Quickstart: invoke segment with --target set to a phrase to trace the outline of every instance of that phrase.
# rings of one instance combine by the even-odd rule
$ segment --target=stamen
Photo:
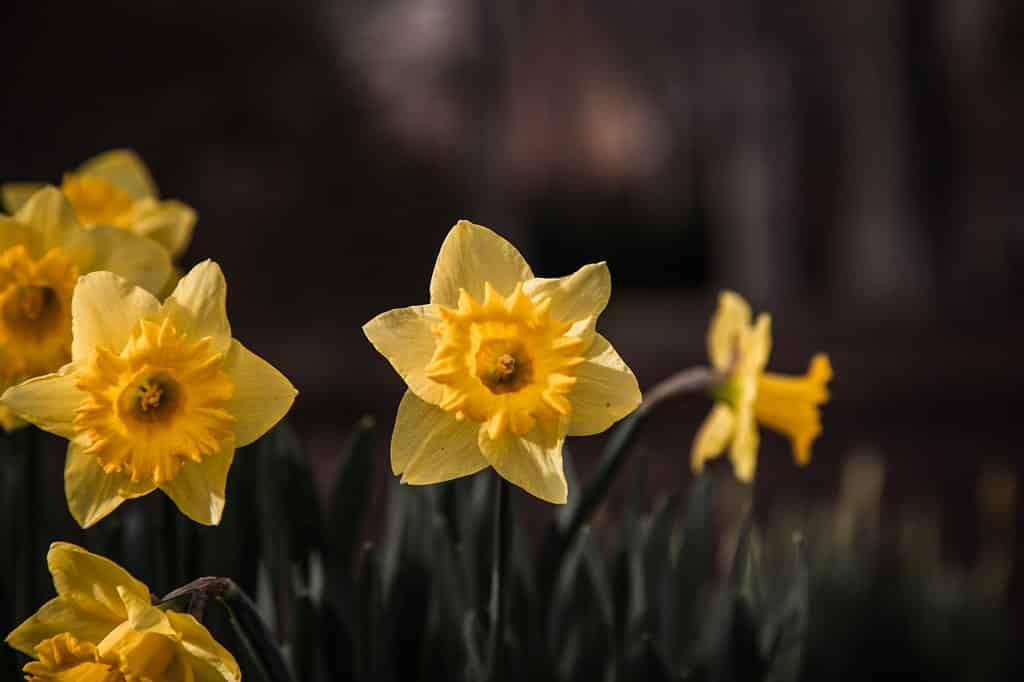
[[[138,401],[139,408],[144,412],[159,407],[161,399],[163,395],[163,388],[158,384],[151,381],[147,381],[139,386],[139,391],[140,395]]]

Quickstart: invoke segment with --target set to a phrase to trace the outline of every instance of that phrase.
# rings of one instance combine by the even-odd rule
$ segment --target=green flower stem
[[[254,603],[236,583],[228,578],[206,577],[198,579],[167,594],[158,604],[165,605],[179,604],[188,599],[188,609],[190,614],[201,620],[207,602],[214,598],[223,606],[236,633],[262,678],[268,682],[294,682],[294,678],[283,656],[279,645],[261,617]]]
[[[504,478],[498,477],[495,495],[493,542],[493,560],[491,576],[490,613],[491,626],[488,645],[488,680],[495,682],[501,679],[504,671],[504,634],[507,618],[507,605],[509,586],[508,573],[510,538],[512,529],[509,484]]]
[[[559,560],[594,511],[604,499],[613,481],[625,462],[631,447],[642,425],[658,406],[671,399],[702,393],[719,384],[723,377],[717,372],[707,367],[697,366],[679,372],[659,383],[649,390],[640,406],[619,424],[607,445],[595,473],[584,490],[578,504],[572,509],[569,519],[560,535],[560,544],[557,556]]]

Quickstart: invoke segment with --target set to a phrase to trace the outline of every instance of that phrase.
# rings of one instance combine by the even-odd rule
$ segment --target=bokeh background
[[[733,287],[774,317],[773,369],[797,373],[816,350],[829,351],[837,374],[812,466],[797,470],[781,437],[764,437],[756,494],[760,510],[811,509],[839,494],[845,461],[862,454],[884,462],[883,533],[909,532],[899,520],[907,509],[931,509],[940,518],[942,560],[968,565],[981,553],[976,480],[984,468],[1020,475],[1024,265],[1024,135],[1024,5],[1013,0],[796,0],[653,0],[649,2],[508,0],[242,1],[35,0],[6,2],[0,29],[0,63],[5,65],[0,101],[0,179],[58,179],[63,171],[108,148],[134,147],[150,165],[163,194],[192,204],[201,216],[186,265],[214,257],[228,274],[230,312],[236,335],[285,372],[301,390],[291,419],[329,482],[338,444],[359,416],[368,412],[389,429],[403,384],[362,335],[360,325],[382,310],[424,302],[435,253],[448,228],[461,217],[493,227],[516,243],[541,276],[563,275],[590,261],[608,260],[616,289],[601,325],[646,387],[682,367],[704,362],[704,330],[720,288]],[[644,438],[653,487],[688,480],[688,443],[707,406],[698,401],[663,410]],[[570,444],[575,465],[586,474],[598,454],[601,437]],[[1010,583],[1016,603],[1022,603],[1019,576]]]

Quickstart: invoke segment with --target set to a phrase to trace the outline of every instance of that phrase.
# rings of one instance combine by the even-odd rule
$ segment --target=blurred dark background
[[[338,442],[364,411],[388,428],[404,386],[362,335],[360,325],[382,310],[425,302],[434,256],[447,229],[462,216],[492,227],[516,242],[538,274],[555,277],[597,259],[609,261],[616,291],[601,324],[646,388],[681,367],[705,362],[704,332],[719,288],[733,287],[774,316],[773,370],[798,372],[815,350],[830,352],[837,377],[811,467],[795,469],[782,438],[764,436],[757,489],[759,506],[808,508],[837,494],[843,462],[855,452],[880,456],[887,473],[884,501],[895,528],[901,508],[922,504],[940,510],[947,560],[970,564],[979,552],[975,483],[984,465],[1020,473],[1024,263],[1021,121],[1024,116],[1024,5],[1013,0],[800,0],[788,3],[741,0],[502,2],[463,0],[136,2],[109,0],[80,2],[6,2],[1,27],[0,180],[51,179],[106,148],[133,147],[149,164],[163,194],[192,204],[201,216],[185,266],[209,257],[221,262],[230,282],[229,309],[236,336],[284,371],[301,390],[291,418],[330,478]],[[657,481],[688,480],[688,443],[707,405],[697,402],[663,410],[644,440]],[[571,442],[575,464],[585,474],[594,461],[602,438]]]

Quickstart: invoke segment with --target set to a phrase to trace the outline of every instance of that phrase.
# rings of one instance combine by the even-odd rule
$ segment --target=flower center
[[[128,229],[132,220],[133,199],[128,193],[114,185],[111,181],[103,177],[68,173],[64,177],[61,187],[62,192],[68,200],[80,222],[87,227],[98,225],[109,225]]]
[[[185,461],[197,462],[220,451],[223,442],[232,435],[235,420],[224,408],[224,403],[234,394],[234,386],[223,370],[224,354],[210,351],[211,338],[193,341],[178,333],[169,320],[159,322],[144,320],[138,323],[125,347],[118,352],[98,346],[89,364],[78,371],[75,383],[88,395],[75,411],[74,430],[88,443],[84,453],[95,456],[107,472],[125,472],[134,482],[149,481],[157,485],[175,479]]]
[[[126,679],[116,668],[100,661],[94,644],[79,640],[68,633],[64,633],[43,641],[35,647],[36,660],[30,662],[23,667],[28,682],[53,682],[57,681],[78,682],[122,682]]]
[[[765,372],[759,379],[754,404],[754,413],[758,422],[790,438],[797,462],[803,464],[810,460],[810,445],[821,431],[819,405],[828,400],[827,382],[832,378],[832,369],[826,354],[818,354],[813,357],[806,374],[802,376],[789,376]]]
[[[0,340],[6,351],[0,372],[10,380],[25,376],[41,374],[56,370],[69,359],[71,336],[70,300],[78,275],[78,267],[58,249],[52,249],[39,261],[34,260],[23,243],[7,249],[0,256]]]
[[[460,292],[458,308],[437,307],[442,320],[434,329],[439,340],[425,376],[444,386],[440,407],[454,414],[457,419],[471,419],[485,424],[487,433],[493,440],[508,431],[524,437],[536,425],[553,430],[559,420],[571,414],[571,404],[567,397],[575,383],[575,369],[582,361],[583,339],[567,334],[571,324],[550,317],[548,300],[534,301],[524,294],[520,284],[506,299],[487,282],[483,303],[477,302],[465,289]]]

